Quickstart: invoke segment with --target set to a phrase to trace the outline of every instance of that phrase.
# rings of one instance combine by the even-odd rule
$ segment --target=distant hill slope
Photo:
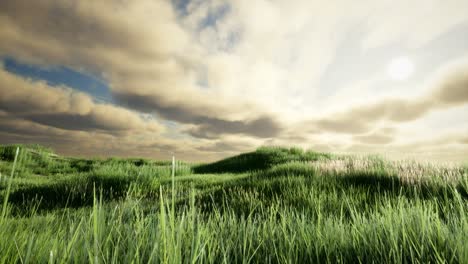
[[[0,160],[11,161],[13,161],[15,157],[15,154],[18,147],[22,153],[20,153],[24,156],[25,155],[29,155],[47,157],[58,157],[51,148],[48,148],[38,144],[14,144],[10,145],[0,145]]]
[[[194,166],[193,169],[195,173],[229,173],[227,172],[235,173],[259,170],[267,169],[275,165],[295,161],[312,161],[320,159],[328,159],[332,156],[326,153],[322,153],[311,151],[305,151],[299,148],[268,147],[262,147],[254,151],[227,158],[216,162]]]
[[[14,144],[12,145],[0,145],[0,160],[10,162],[14,160],[17,147],[20,151],[19,160],[23,164],[23,170],[27,170],[33,173],[46,173],[48,170],[68,172],[83,171],[88,171],[93,167],[106,164],[133,164],[137,166],[150,165],[155,165],[164,166],[171,165],[171,161],[159,161],[140,158],[115,158],[99,159],[87,158],[89,159],[79,158],[63,157],[54,153],[52,149],[39,145]],[[321,159],[330,159],[332,154],[309,151],[305,151],[299,148],[271,147],[261,147],[254,151],[244,153],[211,163],[201,164],[192,166],[193,172],[198,174],[209,173],[238,173],[268,169],[276,165],[297,161],[302,162],[313,161]],[[186,164],[183,162],[178,164]]]

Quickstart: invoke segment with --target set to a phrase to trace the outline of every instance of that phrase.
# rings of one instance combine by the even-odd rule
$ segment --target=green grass
[[[23,146],[13,174],[14,156],[1,161],[0,199],[6,201],[0,221],[0,263],[206,263],[468,263],[468,168],[460,166],[456,167],[424,166],[409,162],[404,166],[375,157],[364,158],[336,156],[297,149],[265,148],[210,164],[194,165],[179,162],[173,179],[171,176],[171,162],[137,159],[81,160],[57,157],[51,158],[49,154],[33,155],[27,159],[28,148]]]
[[[236,173],[268,169],[276,165],[294,161],[299,161],[303,162],[310,161],[315,161],[321,159],[329,159],[331,155],[324,153],[320,153],[312,151],[308,151],[304,152],[302,149],[296,148],[265,147],[261,147],[255,151],[238,155],[212,163],[198,165],[193,168],[196,173],[221,173],[232,172]]]

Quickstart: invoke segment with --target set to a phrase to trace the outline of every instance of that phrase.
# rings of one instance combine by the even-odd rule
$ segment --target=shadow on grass
[[[306,164],[284,164],[266,171],[254,172],[251,177],[227,184],[220,188],[204,194],[198,198],[197,203],[204,213],[208,214],[215,210],[229,210],[240,216],[246,216],[274,205],[296,211],[314,213],[317,208],[325,215],[332,215],[349,218],[352,214],[344,199],[348,200],[355,209],[361,212],[373,212],[385,203],[398,201],[402,198],[408,201],[429,200],[438,200],[442,204],[455,204],[459,198],[468,199],[466,188],[459,184],[451,184],[440,182],[425,182],[418,184],[414,184],[403,182],[396,176],[383,171],[369,171],[348,173],[326,174],[317,175],[316,171]],[[445,213],[441,210],[440,213],[443,218]]]
[[[468,199],[466,184],[451,185],[442,182],[415,184],[403,183],[397,176],[389,174],[384,171],[369,171],[346,173],[324,174],[317,174],[316,170],[308,164],[300,163],[292,163],[276,166],[271,169],[253,173],[248,177],[222,182],[207,184],[194,184],[198,190],[196,203],[201,211],[208,214],[216,210],[230,210],[240,216],[245,215],[274,206],[279,206],[298,211],[315,211],[318,204],[315,199],[319,199],[324,212],[331,215],[342,214],[346,217],[350,216],[349,210],[343,207],[343,197],[349,197],[356,209],[371,211],[378,207],[384,199],[395,201],[401,197],[409,200],[434,199],[453,202],[458,194],[463,199]],[[54,183],[40,186],[31,186],[16,190],[10,194],[9,202],[13,205],[16,212],[26,212],[31,206],[39,201],[38,211],[65,208],[75,208],[93,205],[94,189],[104,201],[117,200],[125,198],[132,184],[138,184],[143,198],[153,198],[158,197],[158,188],[152,188],[152,183],[140,178],[113,176],[98,176],[86,175],[77,176]],[[178,192],[190,193],[189,182],[185,182],[178,187]],[[189,195],[184,195],[177,203],[182,206],[187,204]]]
[[[84,177],[75,177],[58,182],[45,185],[33,186],[16,190],[11,193],[8,202],[13,205],[13,213],[22,214],[34,206],[37,211],[58,209],[61,208],[77,208],[85,206],[89,206],[93,204],[94,194],[99,195],[103,201],[116,200],[121,199],[126,197],[132,183],[136,183],[135,179],[119,177],[106,177],[88,176]]]
[[[192,168],[195,173],[238,173],[268,169],[276,165],[289,162],[300,161],[304,162],[307,161],[314,161],[323,158],[329,158],[328,154],[309,151],[304,151],[298,148],[265,147],[262,147],[253,152],[245,153],[218,161],[213,163],[199,165]]]

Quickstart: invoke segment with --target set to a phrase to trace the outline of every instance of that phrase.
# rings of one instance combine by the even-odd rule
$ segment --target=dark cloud
[[[456,69],[452,72],[448,73],[446,77],[442,80],[440,86],[433,92],[432,96],[442,104],[455,105],[464,104],[468,103],[468,66],[464,66]]]
[[[48,0],[31,2],[22,0],[15,1],[7,0],[0,3],[0,20],[6,30],[0,32],[3,41],[0,45],[0,51],[19,59],[46,64],[66,65],[72,68],[86,69],[101,74],[108,80],[111,91],[120,102],[133,109],[147,113],[156,113],[163,118],[185,124],[193,124],[199,126],[190,131],[193,136],[209,137],[219,134],[244,134],[259,137],[277,136],[281,131],[277,120],[254,109],[236,106],[232,102],[225,105],[221,102],[211,103],[213,94],[203,95],[194,91],[193,73],[203,66],[202,54],[190,41],[190,35],[179,25],[170,2],[162,1],[139,1],[138,3],[106,0],[90,3],[84,3],[73,1],[56,1]],[[92,115],[71,113],[69,123],[64,120],[67,111],[56,110],[33,117],[39,122],[71,127],[75,124],[97,127]],[[17,104],[10,104],[11,112],[21,110]],[[243,111],[243,117],[231,115]],[[157,12],[157,16],[147,16],[152,12]],[[246,114],[248,110],[252,111],[251,117]],[[43,120],[48,116],[51,120]]]
[[[14,135],[23,136],[30,137],[28,136],[43,137],[48,137],[52,136],[55,137],[60,135],[57,130],[52,128],[48,128],[45,126],[39,124],[35,124],[31,122],[10,116],[3,112],[0,116],[0,132]]]
[[[216,138],[223,134],[243,134],[263,138],[267,138],[277,136],[282,132],[282,127],[274,118],[264,115],[248,120],[228,120],[215,117],[216,116],[221,116],[226,109],[201,103],[191,105],[180,102],[177,104],[173,103],[169,103],[156,96],[147,96],[130,93],[114,93],[116,100],[125,106],[141,111],[149,113],[156,113],[163,118],[181,123],[197,125],[197,126],[186,131],[194,137],[207,138]],[[238,109],[232,109],[233,112]]]
[[[113,94],[117,102],[124,106],[143,112],[150,113],[156,113],[167,119],[183,123],[191,123],[193,124],[205,121],[208,115],[216,116],[216,110],[221,110],[212,107],[200,105],[186,105],[182,103],[167,102],[164,98],[151,94],[140,94],[129,92],[115,92]]]
[[[121,1],[104,0],[96,2],[84,3],[69,0],[59,1],[46,0],[36,1],[14,0],[1,0],[0,5],[0,12],[4,26],[9,27],[9,33],[16,32],[30,36],[34,36],[33,40],[42,41],[52,47],[56,45],[66,45],[75,51],[69,56],[76,56],[83,51],[104,50],[116,53],[123,52],[132,57],[140,60],[157,59],[168,59],[168,54],[164,47],[171,48],[166,45],[166,40],[162,34],[157,35],[158,39],[152,39],[152,44],[147,41],[141,41],[141,36],[147,28],[147,24],[139,27],[133,27],[133,22],[137,22],[138,17],[130,17],[135,10],[135,6]],[[170,16],[170,6],[161,1],[154,1],[154,6],[160,9],[160,16]],[[18,41],[13,34],[4,39],[6,45],[0,45],[11,50],[17,48],[13,44]],[[46,51],[48,47],[41,47],[41,43],[23,43]],[[109,16],[109,12],[122,15],[126,13],[129,17],[128,21],[120,16]],[[50,55],[55,54],[57,59],[65,55],[59,51],[51,51]],[[163,31],[167,25],[158,25],[155,29]],[[39,50],[33,49],[29,53],[34,53]],[[157,50],[154,45],[162,45]]]
[[[200,152],[196,155],[192,155],[198,147],[208,145],[205,142],[201,143],[177,139],[173,140],[152,135],[144,137],[137,132],[124,134],[120,133],[110,133],[107,131],[90,131],[62,129],[45,125],[8,115],[0,110],[0,144],[29,143],[36,143],[51,147],[59,153],[64,155],[83,156],[89,157],[98,156],[146,157],[160,159],[169,159],[174,155],[179,159],[198,161],[214,160],[217,157],[211,153]]]
[[[255,149],[255,146],[251,144],[247,144],[244,142],[229,140],[219,140],[214,143],[205,145],[203,145],[197,148],[197,150],[205,152],[226,153],[236,153],[243,152]]]
[[[282,130],[279,124],[273,119],[269,117],[262,117],[249,121],[230,121],[211,118],[204,118],[204,123],[202,123],[195,128],[189,129],[188,132],[192,135],[197,137],[208,138],[215,138],[220,136],[218,135],[229,134],[243,134],[256,137],[263,138],[269,138],[274,137],[280,135]]]
[[[117,133],[129,130],[128,124],[120,122],[101,122],[98,117],[93,114],[88,115],[84,115],[65,113],[52,113],[50,114],[42,114],[34,115],[34,114],[23,116],[22,117],[28,120],[34,121],[34,122],[58,128],[69,130],[80,130],[87,131],[102,130],[107,131],[110,133]]]
[[[100,104],[96,103],[86,94],[74,91],[72,89],[60,87],[52,87],[42,82],[37,82],[24,79],[0,69],[0,109],[7,113],[7,116],[24,119],[45,125],[68,130],[80,130],[84,131],[93,130],[102,130],[112,133],[117,133],[134,131],[157,132],[162,130],[162,127],[153,120],[148,121],[141,118],[138,114],[123,108],[108,104]]]

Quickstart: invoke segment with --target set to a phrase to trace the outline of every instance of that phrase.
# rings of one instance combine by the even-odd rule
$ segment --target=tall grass
[[[4,198],[2,209],[2,217],[1,215],[2,221],[5,217],[8,209],[8,203],[9,195],[11,191],[12,182],[14,175],[18,157],[19,152],[19,148],[17,148],[15,154],[12,168],[10,178],[8,182],[8,186],[5,193]]]
[[[374,158],[342,164],[330,158],[320,161],[293,159],[240,175],[191,175],[191,169],[179,174],[169,164],[170,174],[159,174],[151,164],[136,165],[129,161],[107,167],[93,178],[86,172],[65,177],[62,187],[76,185],[75,191],[61,189],[62,194],[69,192],[82,193],[80,179],[84,178],[92,201],[72,208],[66,204],[44,210],[36,209],[27,215],[13,213],[24,204],[9,203],[13,210],[5,212],[0,223],[0,263],[83,263],[353,263],[468,263],[468,205],[466,191],[468,179],[465,170],[453,170],[453,180],[406,181],[389,162]],[[129,184],[124,186],[125,194],[111,199],[107,191],[126,179]],[[103,178],[116,179],[109,186],[98,180]],[[133,165],[141,168],[142,172],[134,174]],[[148,188],[149,183],[156,180],[158,184]],[[2,195],[8,194],[9,190],[3,189]],[[426,170],[436,173],[438,168]],[[34,203],[31,197],[24,201]],[[61,198],[58,191],[54,199]]]

